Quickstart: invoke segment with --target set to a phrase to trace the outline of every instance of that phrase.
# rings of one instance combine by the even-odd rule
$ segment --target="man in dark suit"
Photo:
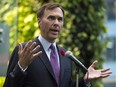
[[[76,87],[75,84],[75,83],[72,79],[72,64],[71,60],[62,55],[62,52],[66,52],[67,51],[63,48],[57,45],[55,41],[62,29],[64,21],[64,11],[62,7],[58,4],[54,3],[49,3],[44,5],[38,10],[38,11],[37,15],[39,28],[40,28],[41,34],[33,40],[30,40],[30,41],[26,43],[20,44],[15,48],[11,56],[8,68],[7,73],[6,79],[3,87]],[[95,70],[94,68],[97,63],[97,61],[96,61],[92,63],[92,64],[88,69],[89,76],[86,72],[85,76],[79,79],[79,87],[86,87],[86,84],[92,80],[94,79],[108,77],[111,73],[112,72],[108,72],[109,68],[100,70]]]

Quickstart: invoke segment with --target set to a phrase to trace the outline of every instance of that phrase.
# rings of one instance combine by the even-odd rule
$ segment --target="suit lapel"
[[[64,49],[61,49],[61,48],[57,46],[58,47],[58,51],[60,60],[60,81],[62,81],[64,75],[65,69],[66,68],[64,64],[65,64],[65,59],[64,55],[62,55],[60,51]]]
[[[54,76],[53,70],[47,55],[45,52],[45,50],[44,50],[42,45],[38,39],[37,37],[35,40],[36,41],[39,46],[40,44],[40,46],[39,50],[42,51],[42,54],[39,55],[40,58],[46,67],[46,68],[50,74],[51,74],[54,79],[55,79],[55,74]]]
[[[53,70],[47,55],[44,50],[42,46],[42,45],[38,39],[37,37],[35,40],[35,42],[38,42],[36,43],[40,45],[40,49],[38,50],[42,51],[42,54],[39,55],[40,58],[46,67],[46,68],[50,74],[51,74],[55,81],[55,76],[53,72]],[[64,74],[65,70],[67,66],[66,67],[67,63],[66,65],[67,62],[64,60],[66,60],[64,55],[61,54],[60,50],[63,50],[61,47],[57,46],[59,56],[60,62],[60,82],[61,84]]]

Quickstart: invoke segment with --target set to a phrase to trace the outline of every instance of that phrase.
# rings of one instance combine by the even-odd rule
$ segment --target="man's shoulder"
[[[67,51],[64,47],[57,45],[57,46],[60,50]]]

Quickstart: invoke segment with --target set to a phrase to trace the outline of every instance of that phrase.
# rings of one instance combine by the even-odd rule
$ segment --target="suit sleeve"
[[[26,74],[26,72],[24,72],[19,68],[18,63],[18,58],[19,60],[18,55],[18,46],[16,47],[15,48],[12,54],[10,59],[9,64],[7,71],[7,73],[4,85],[3,87],[23,87],[24,81]]]

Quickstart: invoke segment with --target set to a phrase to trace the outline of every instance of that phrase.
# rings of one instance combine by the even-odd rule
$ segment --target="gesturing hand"
[[[42,51],[37,52],[39,51],[38,50],[40,47],[40,45],[37,45],[36,42],[32,42],[31,40],[28,42],[27,43],[24,48],[23,48],[22,44],[19,44],[19,48],[18,52],[19,58],[19,64],[20,64],[22,68],[26,68],[38,55],[42,53]]]
[[[109,76],[111,76],[109,75],[113,73],[108,71],[111,69],[109,68],[98,70],[96,70],[94,69],[96,65],[98,62],[99,61],[94,61],[88,69],[88,72],[86,73],[84,78],[85,82],[89,82],[95,79],[102,78],[104,78]]]

